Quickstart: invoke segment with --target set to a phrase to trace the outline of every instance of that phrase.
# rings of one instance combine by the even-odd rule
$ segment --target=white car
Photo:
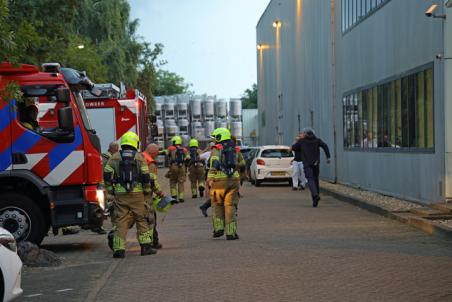
[[[22,262],[18,256],[16,242],[12,234],[0,227],[0,298],[4,301],[11,301],[22,294],[21,281]]]
[[[292,169],[291,163],[293,159],[293,154],[288,146],[274,145],[265,146],[259,147],[257,154],[253,160],[250,169],[250,181],[258,187],[263,181],[273,182],[283,182],[287,181],[291,185]]]

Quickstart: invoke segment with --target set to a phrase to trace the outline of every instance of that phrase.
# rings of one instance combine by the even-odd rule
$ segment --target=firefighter
[[[122,136],[121,141],[121,151],[113,155],[104,168],[104,180],[108,193],[115,196],[114,203],[114,212],[116,224],[116,228],[113,240],[113,258],[125,258],[126,238],[130,225],[136,223],[138,241],[141,247],[141,255],[146,255],[155,254],[156,250],[152,248],[153,230],[153,215],[148,215],[153,211],[145,200],[145,195],[150,196],[151,190],[151,179],[148,167],[142,155],[138,152],[139,140],[137,134],[129,131]]]
[[[197,140],[193,138],[189,143],[189,152],[190,156],[189,167],[189,177],[191,184],[192,198],[196,198],[199,190],[199,196],[202,197],[204,196],[205,184],[205,174],[204,161],[201,160],[200,155],[202,153],[199,148],[199,144]]]
[[[179,136],[174,136],[171,140],[173,145],[166,150],[166,154],[168,155],[170,167],[166,177],[169,178],[171,194],[172,198],[177,200],[181,203],[185,202],[184,201],[184,184],[186,180],[186,166],[190,158],[187,149],[182,146],[182,138]]]
[[[155,144],[149,144],[146,148],[145,152],[142,153],[148,165],[151,177],[151,184],[152,198],[148,200],[152,201],[152,204],[149,204],[149,207],[154,207],[153,216],[154,225],[153,232],[153,238],[152,247],[155,249],[161,249],[162,245],[159,240],[159,235],[157,229],[157,213],[156,213],[159,209],[157,206],[158,203],[165,198],[165,196],[158,181],[157,174],[158,169],[156,161],[154,160],[158,155],[159,151],[159,147]],[[171,200],[170,203],[172,205],[178,202],[175,200]]]
[[[226,232],[226,240],[233,240],[239,239],[237,232],[236,209],[235,205],[237,205],[239,197],[238,193],[240,188],[240,176],[239,172],[240,167],[244,165],[244,162],[239,160],[238,151],[235,144],[231,138],[231,134],[229,130],[225,128],[217,128],[210,134],[217,144],[212,147],[209,163],[209,169],[207,183],[210,190],[210,194],[212,206],[212,215],[214,232],[213,233],[213,238],[222,237]]]
[[[116,142],[111,142],[109,145],[107,152],[103,153],[102,154],[102,167],[104,168],[109,159],[116,153],[119,152],[119,144]]]
[[[37,120],[39,111],[38,107],[35,103],[34,98],[27,98],[27,105],[23,111],[22,114],[21,122],[24,127],[30,130],[38,132],[40,131],[40,128]]]

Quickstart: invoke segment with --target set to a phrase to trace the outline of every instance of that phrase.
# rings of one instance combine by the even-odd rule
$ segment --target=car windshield
[[[261,157],[266,158],[286,158],[291,157],[294,155],[287,149],[266,149],[262,151],[261,156]]]

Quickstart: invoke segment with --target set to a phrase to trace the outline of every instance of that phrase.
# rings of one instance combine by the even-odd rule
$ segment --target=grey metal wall
[[[308,126],[313,127],[318,135],[330,146],[331,152],[334,152],[333,135],[332,71],[331,16],[330,1],[294,0],[271,1],[257,26],[257,44],[262,44],[265,49],[257,51],[259,112],[260,116],[260,144],[292,144],[299,130]],[[325,178],[334,180],[334,162],[330,165],[322,164],[321,173]],[[276,20],[280,20],[279,41],[277,31],[271,24]]]
[[[283,144],[290,144],[298,129],[298,113],[301,118],[301,126],[313,126],[321,138],[328,143],[332,152],[336,151],[336,158],[330,166],[323,164],[321,174],[326,178],[391,195],[424,202],[432,202],[444,199],[445,176],[444,77],[443,63],[435,60],[435,54],[443,52],[443,24],[441,19],[426,18],[424,12],[433,3],[443,4],[441,0],[392,0],[344,35],[341,30],[341,0],[273,0],[257,25],[257,43],[268,44],[269,48],[257,52],[260,126],[260,144],[276,143],[280,132]],[[403,73],[427,63],[434,63],[435,153],[412,153],[349,151],[343,148],[343,126],[342,98],[345,92],[377,83],[383,80]],[[275,30],[272,26],[272,21],[281,19],[280,42],[278,49]],[[278,129],[278,121],[283,121],[283,130]],[[278,105],[278,96],[282,96],[282,102]],[[278,119],[277,112],[282,112],[282,118]],[[334,19],[334,37],[331,24]],[[337,145],[334,139],[335,130]]]

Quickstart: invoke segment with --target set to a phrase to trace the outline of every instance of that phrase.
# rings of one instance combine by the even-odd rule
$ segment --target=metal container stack
[[[156,97],[155,115],[157,116],[157,123],[159,131],[159,135],[155,140],[159,142],[159,146],[168,147],[171,143],[171,138],[176,135],[181,135],[184,145],[187,145],[191,137],[195,138],[200,142],[201,146],[206,146],[209,140],[210,133],[216,128],[230,128],[231,134],[240,139],[242,138],[242,105],[240,99],[230,99],[228,111],[228,102],[224,99],[218,99],[214,96],[203,95],[201,96],[196,96],[188,94],[181,95]]]
[[[229,103],[230,107],[229,114],[229,128],[231,132],[231,135],[234,136],[238,139],[242,139],[242,103],[241,99],[231,98]]]

